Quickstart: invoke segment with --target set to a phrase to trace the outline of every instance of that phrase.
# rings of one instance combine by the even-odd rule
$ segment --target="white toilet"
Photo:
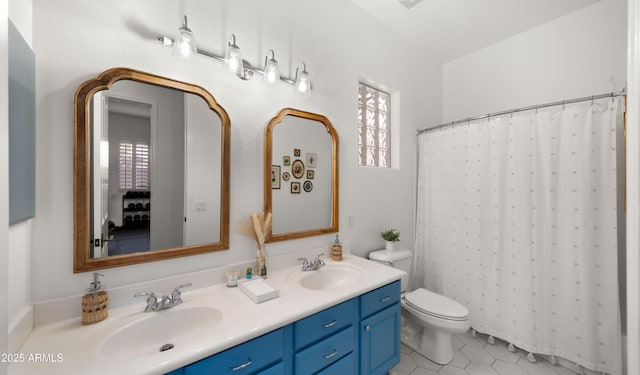
[[[405,271],[408,275],[401,280],[402,331],[401,339],[403,343],[432,361],[443,365],[449,363],[453,359],[452,334],[463,333],[469,329],[471,322],[468,309],[459,303],[446,297],[421,288],[407,293],[407,281],[411,270],[412,252],[408,250],[380,250],[369,253],[370,260]]]

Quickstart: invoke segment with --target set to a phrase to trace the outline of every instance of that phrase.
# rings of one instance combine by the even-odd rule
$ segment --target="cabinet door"
[[[400,361],[400,304],[398,303],[368,318],[361,321],[360,330],[360,345],[361,355],[360,360],[361,374],[385,374]]]

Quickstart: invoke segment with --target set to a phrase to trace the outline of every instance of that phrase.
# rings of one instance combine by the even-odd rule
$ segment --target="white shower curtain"
[[[427,288],[456,300],[470,309],[473,329],[502,339],[530,352],[563,357],[589,369],[618,374],[621,360],[621,346],[617,269],[617,227],[616,130],[620,123],[622,100],[618,97],[505,115],[426,132],[419,136],[419,171],[417,209],[416,263],[418,279]]]

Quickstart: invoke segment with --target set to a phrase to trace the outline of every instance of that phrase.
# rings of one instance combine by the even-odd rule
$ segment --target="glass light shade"
[[[311,88],[311,82],[309,73],[307,72],[306,68],[301,71],[297,70],[296,79],[294,86],[295,90],[301,94],[305,97],[309,97]]]
[[[230,39],[228,45],[225,55],[225,68],[229,71],[238,74],[242,74],[244,69],[243,64],[242,57],[240,52],[240,48],[235,44],[235,37],[233,33]]]
[[[274,59],[269,59],[266,65],[264,70],[263,81],[270,83],[275,83],[279,81],[280,79],[280,75],[278,67],[278,62]]]
[[[192,32],[187,26],[187,19],[185,15],[183,26],[179,28],[178,35],[174,44],[173,55],[176,56],[188,59],[193,59],[197,57],[197,46]]]
[[[278,64],[277,60],[275,60],[275,55],[272,49],[271,51],[272,55],[271,59],[265,56],[265,64],[263,76],[263,82],[270,83],[275,83],[280,80],[280,76]]]

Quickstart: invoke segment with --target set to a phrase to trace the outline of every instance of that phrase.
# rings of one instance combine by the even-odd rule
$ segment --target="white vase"
[[[388,250],[392,251],[395,250],[395,242],[393,241],[385,241],[386,244],[385,249]]]

